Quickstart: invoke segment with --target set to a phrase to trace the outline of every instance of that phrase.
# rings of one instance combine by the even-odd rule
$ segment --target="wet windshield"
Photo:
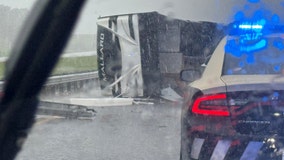
[[[55,67],[44,84],[37,98],[38,104],[33,126],[16,159],[20,160],[55,159],[117,160],[134,159],[172,160],[207,159],[225,160],[238,159],[284,159],[284,55],[284,0],[176,0],[153,0],[87,0],[80,14],[79,18]],[[38,6],[49,2],[49,0],[0,0],[0,96],[5,95],[4,90],[10,68],[19,46],[27,44],[17,42],[28,34],[26,26],[31,23],[30,19],[41,13]],[[73,16],[61,17],[62,8],[55,9],[47,8],[50,12],[42,21],[60,17],[64,19],[57,27],[68,22]],[[53,27],[48,25],[44,28],[29,28],[44,37],[54,37],[42,31]],[[38,41],[34,39],[34,44],[28,46],[29,52],[37,53],[48,49],[40,46],[37,51],[32,50]],[[31,87],[25,92],[32,92],[38,82],[36,78],[27,82]],[[35,62],[42,63],[42,58],[31,61],[28,56],[21,59],[28,65]],[[35,66],[43,69],[39,73],[31,69],[31,75],[42,75],[46,66]],[[54,42],[48,41],[49,47],[56,48]],[[52,5],[60,2],[52,0]],[[63,6],[70,2],[64,0]],[[51,51],[46,57],[52,56]],[[22,140],[16,143],[22,144]],[[22,113],[24,118],[26,113]]]

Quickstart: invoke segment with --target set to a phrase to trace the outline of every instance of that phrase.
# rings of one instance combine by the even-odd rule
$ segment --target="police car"
[[[284,31],[282,26],[278,26],[268,25],[264,19],[253,22],[238,22],[231,25],[227,36],[221,40],[208,62],[204,71],[199,79],[195,80],[194,75],[198,75],[198,70],[182,70],[181,75],[182,80],[193,81],[188,86],[188,90],[182,110],[181,125],[181,149],[180,160],[195,159],[216,159],[220,160],[225,159],[284,159],[284,75]]]

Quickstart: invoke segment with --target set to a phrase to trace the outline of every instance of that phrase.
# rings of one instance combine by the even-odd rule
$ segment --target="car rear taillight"
[[[229,116],[230,114],[228,108],[226,97],[226,94],[217,94],[215,95],[204,95],[197,98],[194,102],[192,108],[192,112],[196,114],[212,116]]]

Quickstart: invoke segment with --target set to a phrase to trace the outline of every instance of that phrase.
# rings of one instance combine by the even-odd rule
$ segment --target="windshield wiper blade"
[[[42,86],[46,81],[53,68],[58,60],[71,33],[85,0],[64,0],[60,1],[48,0],[38,0],[29,17],[25,22],[26,22],[14,44],[11,55],[6,64],[5,78],[3,90],[3,95],[0,102],[0,160],[10,160],[14,159],[16,155],[21,148],[24,141],[27,137],[29,131],[35,119],[35,114],[37,109],[38,99],[38,95]]]

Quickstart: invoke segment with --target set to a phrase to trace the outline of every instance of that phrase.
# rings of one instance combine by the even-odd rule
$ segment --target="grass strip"
[[[61,57],[58,63],[52,73],[52,75],[60,75],[76,73],[87,72],[92,71],[96,71],[97,69],[97,57],[95,56],[85,56],[83,57]],[[4,76],[5,64],[5,62],[0,62],[0,80],[3,80]]]
[[[75,73],[92,71],[96,71],[97,69],[97,57],[95,56],[85,56],[83,57],[64,57],[60,59],[55,69],[53,70],[52,75],[58,75]]]

